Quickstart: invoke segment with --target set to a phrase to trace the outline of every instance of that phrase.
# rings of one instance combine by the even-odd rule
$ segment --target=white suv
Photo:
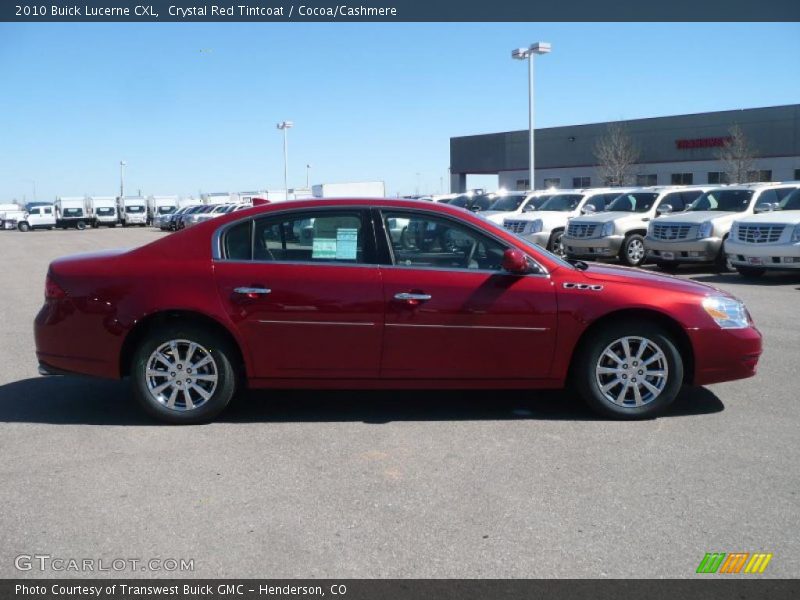
[[[599,188],[586,190],[564,190],[555,193],[549,198],[535,211],[504,219],[503,226],[508,230],[559,255],[564,255],[562,239],[569,220],[587,212],[601,212],[620,194],[633,190],[635,188]]]
[[[609,259],[617,258],[628,266],[639,266],[645,261],[645,251],[644,240],[649,222],[658,215],[683,211],[709,187],[649,187],[621,194],[607,207],[605,212],[584,215],[570,220],[562,242],[568,258]]]
[[[496,224],[502,226],[505,219],[513,217],[520,214],[531,212],[536,210],[549,198],[554,194],[552,190],[542,190],[533,192],[511,192],[503,194],[498,194],[493,203],[487,210],[477,214],[486,218]]]
[[[800,270],[800,189],[796,189],[784,197],[777,206],[770,206],[773,210],[735,220],[732,227],[730,235],[723,245],[730,262],[740,274],[746,277],[757,277],[763,275],[766,270]]]
[[[757,207],[778,203],[787,194],[799,187],[800,183],[786,184],[762,184],[734,185],[714,188],[701,195],[689,208],[687,212],[657,218],[650,223],[645,241],[648,256],[654,260],[659,268],[666,271],[673,271],[680,263],[715,263],[719,269],[726,270],[730,268],[722,243],[727,238],[734,220],[753,214]]]

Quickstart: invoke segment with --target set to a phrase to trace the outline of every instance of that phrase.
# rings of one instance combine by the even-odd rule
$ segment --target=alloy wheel
[[[610,402],[625,408],[638,407],[648,404],[656,399],[664,390],[668,382],[669,370],[666,356],[663,350],[653,341],[644,337],[628,336],[616,340],[607,346],[600,355],[595,370],[595,378],[600,391]]]
[[[626,253],[630,263],[634,265],[638,264],[643,260],[645,253],[644,243],[639,238],[630,240],[627,246]]]
[[[148,391],[154,399],[167,408],[176,411],[187,411],[196,409],[206,403],[213,395],[217,387],[219,376],[216,362],[210,352],[202,346],[189,340],[177,339],[166,342],[153,351],[147,361],[145,376]]]

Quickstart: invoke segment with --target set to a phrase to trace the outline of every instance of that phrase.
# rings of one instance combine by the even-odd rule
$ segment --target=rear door
[[[220,233],[220,258],[215,261],[214,268],[220,299],[248,346],[255,378],[374,378],[378,376],[383,327],[383,300],[380,270],[374,259],[374,236],[368,214],[360,208],[350,209],[328,209],[284,211],[226,226]]]
[[[382,211],[380,221],[391,256],[389,265],[383,267],[384,299],[386,316],[380,376],[387,379],[535,379],[549,376],[555,340],[557,311],[555,290],[548,275],[515,275],[503,271],[501,265],[505,244],[466,223],[426,211],[394,209]]]

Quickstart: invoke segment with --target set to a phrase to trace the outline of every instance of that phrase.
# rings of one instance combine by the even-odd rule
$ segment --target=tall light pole
[[[289,200],[288,195],[289,190],[288,185],[288,142],[287,135],[288,129],[293,128],[293,121],[282,121],[276,125],[277,129],[282,130],[283,132],[284,169],[284,178],[285,200]]]
[[[520,60],[528,60],[529,90],[529,190],[535,190],[535,182],[534,178],[535,170],[534,131],[534,59],[535,55],[543,55],[551,52],[551,44],[547,42],[537,42],[526,48],[519,48],[512,51],[512,58]]]
[[[121,160],[119,164],[120,168],[120,198],[124,198],[124,169],[127,164],[124,160]]]
[[[306,189],[310,189],[310,172],[311,166],[310,164],[306,164]]]

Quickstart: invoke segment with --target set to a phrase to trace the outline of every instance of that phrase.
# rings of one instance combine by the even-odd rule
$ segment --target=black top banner
[[[45,3],[4,0],[0,5],[0,21],[39,22],[318,22],[322,21],[367,22],[438,22],[498,21],[633,22],[639,21],[704,22],[736,21],[771,22],[800,21],[800,0],[668,0],[493,0],[290,0],[252,1],[233,0],[216,2],[156,1],[138,3],[130,1],[78,1],[50,0]],[[744,52],[748,41],[742,40]]]

